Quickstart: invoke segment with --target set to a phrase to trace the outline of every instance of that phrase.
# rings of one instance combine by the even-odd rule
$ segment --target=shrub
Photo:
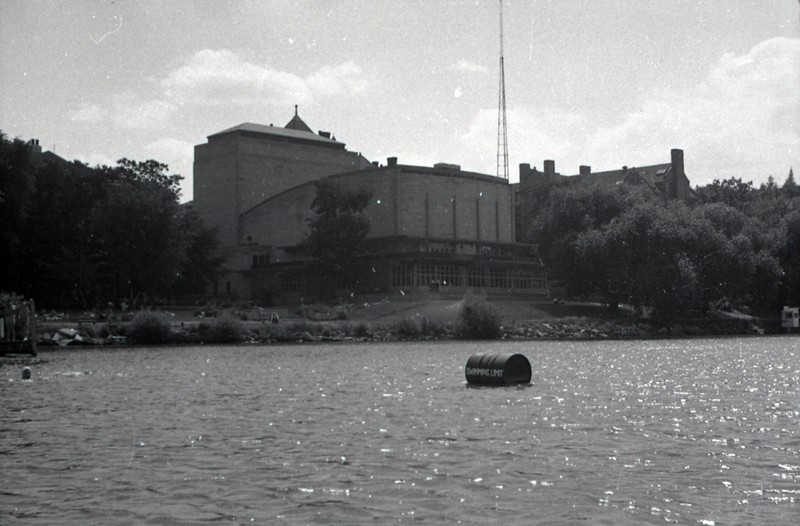
[[[241,342],[244,338],[244,328],[241,320],[237,317],[229,313],[223,313],[210,321],[205,321],[201,322],[199,329],[201,336],[207,341],[213,343],[236,343]]]
[[[370,336],[370,329],[364,322],[360,322],[354,325],[350,324],[345,326],[345,334],[352,337],[365,338]]]
[[[171,323],[167,316],[161,313],[152,311],[141,311],[135,315],[128,328],[127,335],[131,342],[141,344],[158,344],[170,342]]]
[[[392,330],[397,336],[405,338],[415,338],[420,336],[420,327],[414,320],[407,318],[403,318],[392,324]]]
[[[495,307],[483,299],[472,297],[465,300],[460,313],[458,325],[458,336],[465,339],[495,339],[499,337],[501,333],[501,318]]]
[[[432,320],[427,317],[422,317],[420,326],[420,330],[421,334],[425,336],[429,336],[438,338],[447,333],[447,329],[446,325],[434,320]]]

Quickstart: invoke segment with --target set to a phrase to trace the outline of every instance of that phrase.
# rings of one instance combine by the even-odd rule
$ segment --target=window
[[[486,269],[480,268],[468,268],[466,274],[466,281],[468,287],[484,287],[486,282]]]
[[[414,267],[410,264],[404,264],[392,267],[392,287],[399,288],[411,288],[414,284]]]
[[[300,276],[296,274],[283,274],[280,279],[280,287],[283,292],[301,292],[301,283]]]
[[[509,271],[505,269],[492,269],[491,274],[491,288],[510,288],[510,281]]]
[[[265,266],[269,264],[269,255],[252,255],[252,264],[253,268]]]

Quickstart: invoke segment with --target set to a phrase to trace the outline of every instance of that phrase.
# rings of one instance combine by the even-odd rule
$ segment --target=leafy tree
[[[664,206],[653,203],[641,203],[604,226],[584,232],[576,241],[577,261],[594,262],[583,270],[588,277],[589,291],[598,292],[606,296],[612,305],[621,300],[640,306],[654,306],[662,320],[672,319],[681,308],[696,308],[699,304],[699,271],[685,248],[692,242],[693,232],[687,228],[689,221],[672,219],[674,211],[668,211]]]
[[[198,292],[218,271],[220,260],[216,255],[216,241],[211,230],[205,228],[190,207],[178,205],[180,176],[168,174],[168,166],[153,160],[139,162],[122,158],[115,167],[90,167],[79,162],[58,162],[35,158],[32,147],[19,140],[9,140],[0,133],[0,289],[14,290],[36,299],[40,306],[91,307],[112,300],[137,296],[148,298],[174,293]]]
[[[112,292],[116,298],[153,297],[165,293],[176,283],[182,263],[185,258],[188,244],[181,229],[181,215],[176,193],[168,182],[168,177],[148,169],[165,170],[167,166],[157,163],[121,164],[119,172],[122,177],[111,185],[103,199],[96,203],[91,215],[91,229],[98,242],[98,263],[102,272],[104,296]],[[137,173],[137,168],[144,168],[145,172]]]
[[[167,173],[169,166],[154,160],[149,160],[141,162],[122,158],[117,163],[116,172],[121,175],[124,179],[136,184],[143,184],[161,188],[169,192],[176,201],[180,199],[180,181],[184,179],[181,175]]]
[[[704,187],[698,188],[696,193],[701,196],[703,202],[721,202],[733,207],[743,210],[756,194],[752,182],[745,182],[740,178],[732,178],[724,180],[715,180],[710,184]]]
[[[359,270],[358,266],[359,260],[365,251],[365,240],[370,228],[369,223],[363,212],[372,197],[366,190],[351,190],[324,180],[316,183],[316,195],[311,206],[315,216],[308,220],[309,230],[305,242],[305,247],[312,260],[310,267],[320,284],[320,290],[332,295],[339,286],[353,287]]]
[[[794,202],[797,206],[787,214],[780,227],[783,234],[783,239],[778,250],[778,258],[785,272],[782,281],[779,303],[795,306],[800,305],[800,199],[796,198]]]
[[[205,227],[193,207],[187,204],[182,206],[181,215],[181,230],[182,236],[187,244],[184,258],[180,266],[173,292],[179,295],[195,295],[200,294],[219,277],[221,267],[224,261],[224,257],[220,256],[218,250],[219,245],[216,233],[216,229]]]
[[[650,197],[640,189],[624,185],[611,187],[599,184],[557,186],[552,190],[545,205],[524,231],[523,241],[538,244],[553,278],[560,280],[571,295],[584,295],[592,291],[602,291],[609,299],[613,309],[618,302],[612,286],[599,278],[594,268],[604,266],[599,260],[581,259],[577,242],[578,237],[585,232],[602,227],[636,204],[648,201]]]
[[[789,197],[795,197],[800,196],[800,188],[797,184],[795,180],[792,167],[790,170],[788,176],[782,188],[786,192]]]
[[[29,215],[35,188],[34,179],[34,167],[30,147],[18,139],[11,141],[0,131],[0,255],[0,289],[24,292],[21,281],[22,267],[21,263],[24,253],[25,240],[23,235],[24,225]]]
[[[78,162],[44,164],[36,173],[36,193],[29,220],[26,225],[27,253],[24,262],[25,274],[23,280],[32,296],[40,299],[41,305],[60,306],[77,305],[87,307],[99,301],[95,287],[98,276],[97,239],[93,232],[90,217],[96,202],[103,198],[113,177],[108,169],[91,168]]]

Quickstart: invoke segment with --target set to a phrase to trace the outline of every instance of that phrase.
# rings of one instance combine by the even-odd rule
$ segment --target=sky
[[[193,146],[206,142],[206,136],[244,122],[286,125],[298,104],[300,117],[313,129],[329,131],[350,150],[382,163],[395,155],[401,164],[430,166],[438,162],[460,164],[464,170],[497,174],[499,55],[499,1],[489,0],[251,0],[138,0],[0,0],[0,129],[6,136],[40,140],[42,147],[70,160],[112,165],[120,158],[157,159],[184,177],[182,200],[192,199]],[[560,174],[577,174],[581,164],[599,171],[669,162],[671,148],[684,149],[686,173],[694,187],[734,176],[759,185],[772,175],[780,185],[791,169],[800,170],[800,2],[795,0],[503,0],[504,52],[510,181],[517,182],[520,162],[542,169],[544,159],[553,159]]]

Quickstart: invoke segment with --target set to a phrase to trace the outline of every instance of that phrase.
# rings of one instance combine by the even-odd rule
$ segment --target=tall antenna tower
[[[499,85],[498,118],[497,164],[497,177],[501,177],[505,179],[509,179],[508,154],[507,127],[506,112],[506,99],[504,73],[503,29],[503,0],[499,0],[500,37]]]

